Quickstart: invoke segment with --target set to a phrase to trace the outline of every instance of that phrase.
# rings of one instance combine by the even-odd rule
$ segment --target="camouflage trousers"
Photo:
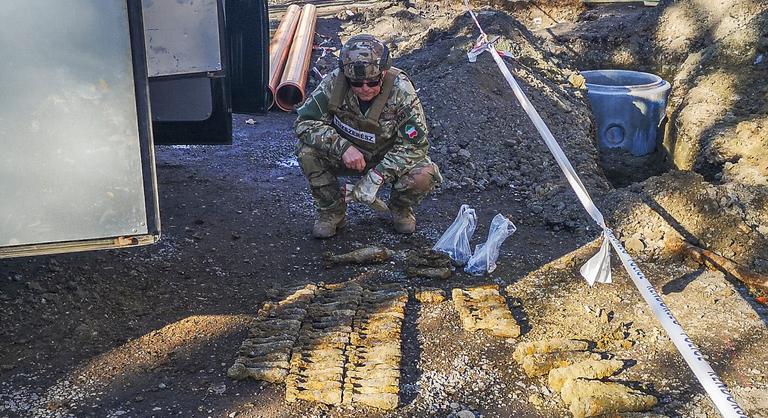
[[[311,191],[316,207],[319,211],[332,210],[343,207],[343,198],[340,186],[338,182],[338,176],[360,176],[361,173],[346,169],[341,160],[331,158],[314,148],[304,145],[299,148],[297,153],[298,161],[304,175],[308,180]],[[390,208],[404,208],[418,205],[426,195],[441,183],[443,179],[438,167],[428,157],[418,163],[406,173],[393,181],[392,189],[389,201]],[[379,162],[369,162],[366,167],[366,171],[374,167]]]

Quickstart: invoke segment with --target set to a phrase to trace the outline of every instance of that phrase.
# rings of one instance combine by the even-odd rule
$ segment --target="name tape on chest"
[[[337,129],[341,131],[345,134],[355,139],[370,143],[376,143],[376,135],[374,134],[358,130],[348,125],[343,122],[336,116],[334,116],[333,124]]]

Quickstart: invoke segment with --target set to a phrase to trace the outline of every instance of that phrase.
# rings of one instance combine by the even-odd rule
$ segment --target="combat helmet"
[[[374,79],[380,76],[382,72],[390,67],[389,51],[385,44],[371,35],[365,34],[354,36],[347,41],[340,51],[338,63],[342,73],[349,79],[355,80]]]

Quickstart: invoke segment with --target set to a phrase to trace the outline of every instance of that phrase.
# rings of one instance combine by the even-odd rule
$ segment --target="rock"
[[[491,181],[498,186],[501,187],[507,186],[509,184],[509,180],[507,177],[501,176],[495,176],[491,178]]]
[[[601,323],[606,324],[608,324],[613,319],[614,313],[613,311],[607,311],[604,309],[600,308],[599,312],[598,317]]]
[[[568,76],[568,82],[574,87],[581,89],[581,88],[585,88],[586,84],[586,80],[585,77],[580,74],[576,73],[573,73]]]
[[[226,391],[227,387],[226,384],[222,383],[220,384],[209,387],[208,391],[217,395],[223,395]]]
[[[79,324],[74,330],[74,333],[82,336],[87,335],[91,333],[91,330],[89,326],[83,323]]]
[[[638,238],[633,236],[625,241],[624,245],[628,252],[637,254],[642,252],[645,248],[643,241]]]
[[[44,290],[40,283],[35,281],[31,281],[26,283],[27,288],[28,288],[35,291],[40,293],[44,292]]]
[[[462,410],[457,413],[457,417],[460,418],[475,418],[475,414],[472,412],[468,410]]]
[[[460,149],[457,153],[458,156],[464,159],[469,160],[471,157],[471,152],[465,149]]]
[[[755,268],[760,271],[768,271],[768,260],[757,258],[754,262]]]
[[[530,403],[536,407],[541,407],[544,403],[544,399],[541,394],[537,393],[530,395],[529,400],[528,398],[529,403]]]

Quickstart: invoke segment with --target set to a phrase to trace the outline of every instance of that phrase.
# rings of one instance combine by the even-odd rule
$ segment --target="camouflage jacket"
[[[299,139],[299,146],[305,145],[318,149],[333,159],[339,159],[350,146],[355,145],[364,155],[368,166],[375,164],[375,169],[384,177],[385,181],[390,182],[406,173],[418,163],[428,158],[428,134],[424,112],[413,85],[404,73],[399,74],[395,81],[378,120],[379,129],[375,134],[375,141],[368,146],[365,142],[356,141],[338,130],[347,124],[355,126],[354,119],[365,119],[365,115],[361,112],[357,97],[349,88],[336,112],[329,105],[338,77],[342,77],[337,69],[325,77],[320,84],[297,111],[299,115],[294,127]]]

